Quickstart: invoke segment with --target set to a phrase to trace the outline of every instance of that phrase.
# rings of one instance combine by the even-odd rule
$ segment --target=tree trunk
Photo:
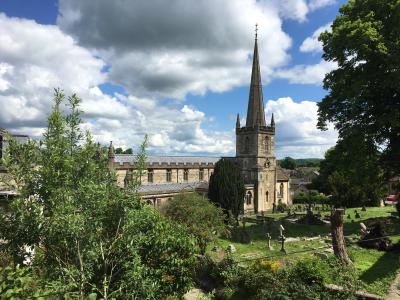
[[[342,263],[347,265],[352,263],[347,254],[345,246],[343,231],[343,223],[344,209],[333,209],[331,213],[331,218],[330,216],[331,223],[332,243],[335,256],[339,258]]]

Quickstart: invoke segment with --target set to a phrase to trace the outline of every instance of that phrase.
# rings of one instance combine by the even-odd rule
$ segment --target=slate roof
[[[288,173],[286,173],[283,169],[279,168],[276,169],[277,175],[277,180],[280,181],[289,181],[289,177]]]
[[[163,193],[173,192],[188,191],[193,190],[201,183],[197,182],[193,182],[189,183],[177,183],[155,184],[151,184],[143,185],[139,187],[138,192],[142,194]]]
[[[148,165],[164,164],[173,165],[182,164],[186,165],[193,164],[215,164],[221,157],[215,157],[193,156],[148,156],[146,161]],[[129,163],[133,164],[136,158],[136,155],[124,154],[115,154],[115,162],[121,164],[125,163]]]

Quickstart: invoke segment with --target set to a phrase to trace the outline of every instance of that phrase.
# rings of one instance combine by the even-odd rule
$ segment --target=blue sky
[[[95,138],[105,144],[110,140],[123,147],[137,147],[146,132],[149,136],[149,149],[150,153],[181,155],[234,155],[234,126],[237,112],[243,119],[246,113],[254,36],[254,23],[259,23],[259,46],[267,119],[273,111],[277,119],[276,157],[322,157],[325,150],[336,142],[336,134],[332,127],[327,133],[316,130],[316,104],[327,93],[322,87],[323,74],[333,68],[334,64],[321,62],[321,48],[312,36],[314,32],[333,21],[344,0],[253,0],[189,1],[177,0],[168,6],[162,0],[150,0],[143,4],[136,0],[128,1],[130,7],[122,7],[126,1],[51,0],[0,0],[1,23],[7,40],[0,49],[0,104],[7,109],[0,116],[0,126],[39,137],[42,132],[49,108],[52,88],[57,85],[69,92],[77,92],[83,99],[83,108],[86,112],[84,127],[93,131]]]

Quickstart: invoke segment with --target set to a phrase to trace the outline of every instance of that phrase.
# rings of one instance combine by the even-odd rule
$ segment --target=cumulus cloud
[[[102,70],[105,64],[101,59],[94,57],[92,53],[76,44],[72,38],[59,30],[56,26],[41,25],[29,20],[8,17],[0,13],[0,107],[0,127],[5,127],[15,132],[20,132],[36,137],[42,134],[52,102],[52,88],[60,86],[68,94],[75,92],[83,99],[81,109],[85,112],[83,128],[92,130],[95,139],[105,144],[114,139],[116,145],[131,147],[141,143],[145,134],[149,134],[150,150],[166,153],[227,153],[233,150],[232,136],[230,132],[205,132],[200,125],[208,120],[204,113],[186,105],[159,106],[156,99],[117,95],[112,96],[104,94],[98,86],[107,80]]]
[[[105,63],[94,56],[87,50],[77,45],[72,38],[66,35],[55,26],[41,25],[29,20],[14,18],[8,18],[5,14],[0,14],[0,107],[0,127],[14,128],[23,127],[39,128],[44,126],[47,114],[51,108],[52,91],[53,87],[62,87],[67,93],[76,92],[86,100],[82,103],[89,116],[94,117],[101,115],[105,112],[122,112],[121,106],[115,98],[105,95],[96,87],[106,79],[101,70]],[[98,106],[107,106],[107,110],[101,110]],[[112,118],[113,113],[107,115]]]
[[[166,1],[160,0],[145,1],[71,0],[60,0],[60,12],[57,22],[61,29],[75,37],[80,45],[90,48],[110,65],[109,80],[126,88],[130,94],[140,97],[183,99],[187,94],[201,95],[208,91],[222,92],[247,83],[250,77],[252,48],[254,43],[253,30],[255,22],[259,23],[259,45],[262,67],[263,78],[268,81],[276,67],[285,65],[289,58],[287,51],[291,44],[291,39],[282,29],[281,15],[294,16],[296,10],[291,9],[302,5],[303,0],[289,1],[222,0],[218,1],[211,0],[197,1],[194,5],[185,0]],[[293,6],[294,2],[301,4]]]
[[[333,69],[337,68],[337,64],[334,62],[329,62],[322,60],[318,64],[310,65],[297,65],[291,68],[278,70],[275,74],[275,78],[281,78],[289,80],[290,83],[299,84],[311,84],[322,85],[323,80],[326,74],[333,70]]]
[[[308,37],[304,40],[299,48],[301,52],[313,52],[315,53],[322,52],[322,44],[318,39],[321,33],[327,31],[331,31],[331,24],[333,23],[329,23],[317,29],[312,35],[313,36]]]
[[[311,11],[313,11],[326,6],[332,5],[336,3],[336,0],[310,0],[309,3],[309,7]]]
[[[307,157],[323,157],[326,150],[334,145],[337,139],[337,133],[331,124],[326,131],[321,131],[316,128],[317,120],[318,116],[317,111],[317,103],[310,101],[295,102],[289,97],[274,100],[269,100],[266,105],[266,109],[269,114],[273,112],[276,124],[276,155],[281,158],[287,156],[302,158]]]

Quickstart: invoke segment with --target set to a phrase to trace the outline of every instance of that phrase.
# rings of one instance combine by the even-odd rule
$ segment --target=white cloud
[[[0,107],[0,126],[11,128],[25,127],[30,126],[36,128],[44,126],[46,117],[51,107],[53,88],[60,87],[68,93],[75,92],[83,98],[83,105],[88,116],[94,117],[109,111],[109,116],[116,112],[123,116],[123,110],[115,99],[101,93],[97,86],[105,81],[105,75],[101,72],[104,62],[94,57],[88,50],[76,45],[72,38],[66,35],[55,26],[40,25],[32,21],[16,18],[10,18],[0,12]],[[108,108],[103,110],[99,107]]]
[[[329,62],[322,60],[318,64],[310,65],[297,65],[291,68],[278,70],[275,74],[275,78],[281,78],[289,80],[290,83],[299,84],[313,84],[322,85],[323,80],[325,75],[337,67],[337,64],[334,62]]]
[[[292,19],[301,22],[305,21],[307,19],[306,17],[309,11],[309,9],[305,0],[274,0],[274,4],[278,6],[280,13],[281,16],[288,19]]]
[[[332,5],[336,3],[336,0],[310,0],[309,3],[309,7],[311,11],[313,11],[321,8],[327,6]]]
[[[317,102],[307,101],[295,102],[289,97],[268,101],[266,107],[268,114],[274,113],[276,125],[276,153],[277,157],[281,158],[286,156],[290,156],[299,158],[310,157],[323,157],[325,151],[336,143],[337,137],[337,133],[331,124],[326,131],[321,131],[316,128],[317,120],[318,116],[317,111]]]
[[[319,28],[313,33],[311,37],[307,37],[302,43],[300,47],[300,51],[303,52],[312,52],[316,53],[318,52],[322,52],[322,44],[318,39],[321,33],[327,31],[331,31],[331,23],[326,24],[326,25]]]
[[[303,0],[267,1],[244,0],[198,1],[195,6],[184,0],[169,2],[162,0],[141,1],[75,0],[60,0],[60,14],[57,21],[61,29],[75,37],[80,44],[91,49],[111,66],[109,78],[112,82],[124,86],[133,96],[149,98],[169,98],[182,99],[188,94],[203,95],[208,91],[223,92],[248,83],[250,77],[252,48],[254,43],[253,30],[255,22],[259,24],[259,46],[262,66],[263,79],[267,82],[276,67],[285,65],[290,60],[287,52],[291,44],[291,39],[282,29],[281,15],[301,19],[306,12],[301,12],[305,2]]]

